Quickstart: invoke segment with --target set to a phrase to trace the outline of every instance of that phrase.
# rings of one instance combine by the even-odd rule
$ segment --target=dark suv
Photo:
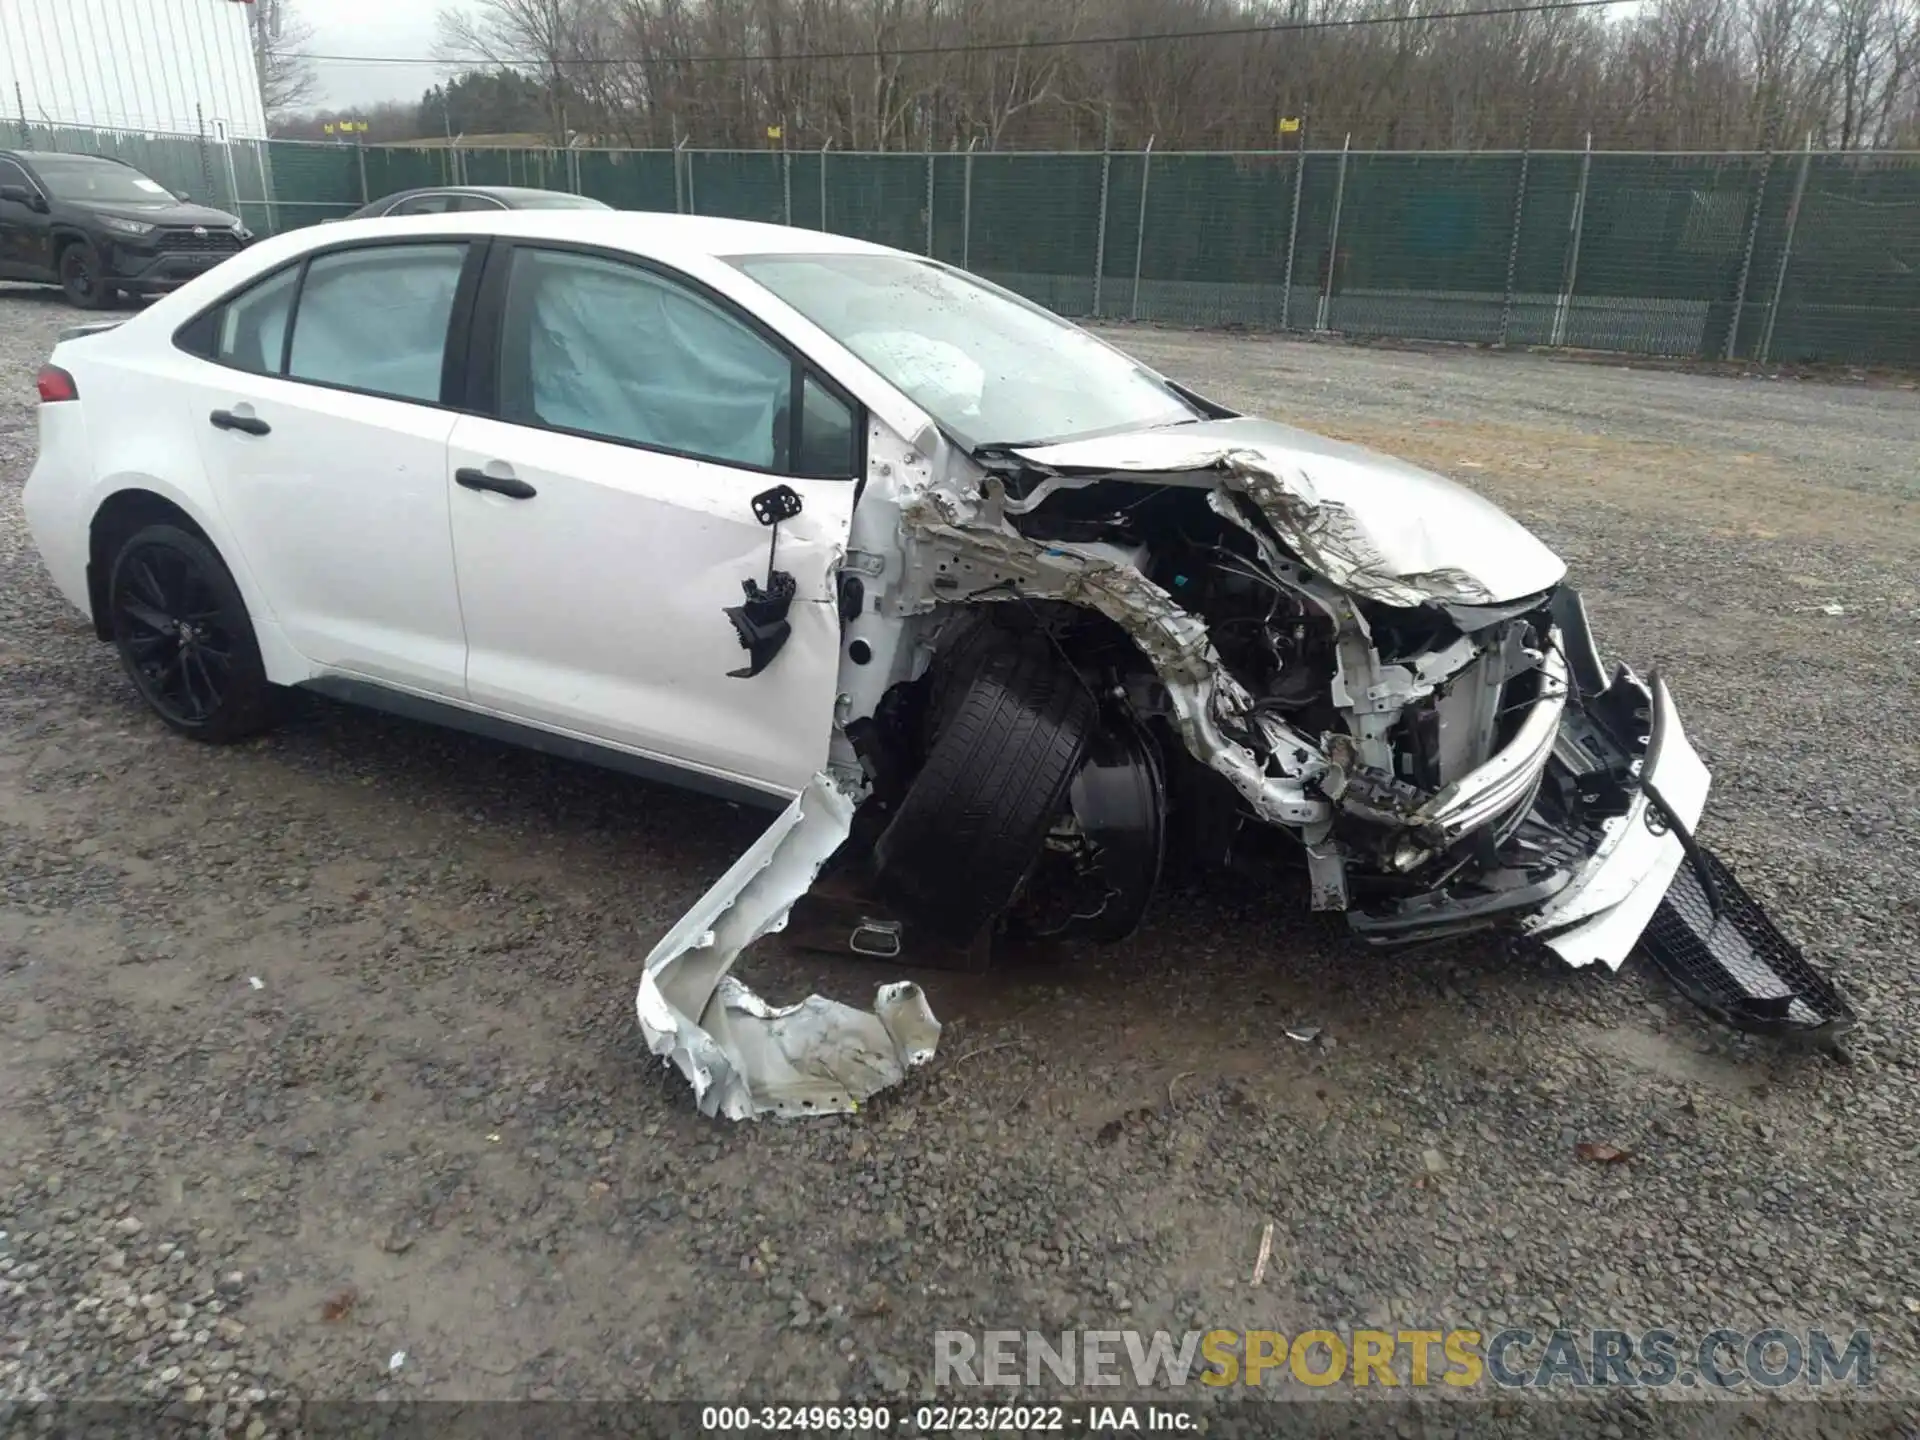
[[[91,308],[110,304],[119,293],[156,294],[184,284],[244,247],[252,237],[237,216],[189,202],[121,161],[92,155],[0,150],[0,279],[58,284],[74,304]]]

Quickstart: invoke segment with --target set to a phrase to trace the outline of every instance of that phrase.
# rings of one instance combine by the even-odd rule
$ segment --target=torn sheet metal
[[[1250,746],[1226,734],[1221,726],[1250,724],[1252,698],[1221,663],[1202,620],[1179,607],[1166,592],[1131,565],[1086,552],[1086,547],[1065,543],[1042,546],[1011,531],[982,529],[949,520],[950,501],[937,491],[927,491],[904,502],[901,517],[912,548],[927,547],[909,563],[972,587],[964,592],[938,592],[958,601],[1013,601],[1046,597],[1083,605],[1113,620],[1133,639],[1167,691],[1175,729],[1192,755],[1224,776],[1269,824],[1306,825],[1327,820],[1331,806],[1309,793],[1306,782],[1326,769],[1316,747],[1302,739],[1275,754],[1273,764],[1283,773],[1273,774]],[[944,570],[935,556],[947,557]]]
[[[772,1007],[727,973],[748,945],[784,927],[790,911],[849,833],[855,804],[828,775],[821,773],[661,941],[647,959],[635,1003],[650,1050],[674,1063],[691,1081],[701,1112],[736,1119],[845,1112],[933,1057],[940,1029],[919,986],[904,981],[880,987],[872,1012],[815,996],[785,1007]]]
[[[1446,478],[1397,460],[1278,423],[1244,418],[1190,424],[1016,450],[1019,458],[1049,470],[1147,475],[1216,471],[1227,485],[1248,495],[1299,560],[1333,584],[1388,605],[1413,606],[1429,601],[1481,606],[1544,592],[1565,577],[1564,562],[1495,504]]]

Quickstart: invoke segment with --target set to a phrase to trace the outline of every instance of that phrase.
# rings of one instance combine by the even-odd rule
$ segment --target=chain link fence
[[[280,147],[271,142],[228,137],[225,125],[215,121],[195,135],[52,126],[22,121],[9,125],[0,120],[0,147],[16,145],[19,149],[102,155],[119,159],[177,193],[240,217],[255,233],[266,234],[304,222],[304,218],[280,215],[275,202],[274,156]]]
[[[261,234],[338,217],[395,190],[450,183],[536,186],[590,195],[618,208],[762,220],[852,235],[965,266],[1066,315],[1744,361],[1920,368],[1920,152],[1626,153],[1616,151],[1168,153],[874,153],[762,151],[498,149],[239,141],[23,126],[28,146],[117,154],[170,186],[234,211]]]

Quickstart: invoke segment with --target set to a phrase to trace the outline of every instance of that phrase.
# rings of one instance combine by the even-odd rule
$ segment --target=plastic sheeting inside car
[[[680,286],[635,267],[576,254],[527,250],[517,252],[509,290],[501,366],[502,418],[574,430],[741,465],[771,467],[783,460],[776,425],[790,393],[792,370],[789,358],[737,319]]]

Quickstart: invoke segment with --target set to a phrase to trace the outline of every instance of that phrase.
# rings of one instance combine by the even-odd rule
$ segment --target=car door
[[[44,280],[53,278],[51,224],[48,215],[17,198],[0,198],[0,278],[23,280]],[[43,193],[32,177],[15,161],[0,156],[0,188],[14,187],[29,194]]]
[[[472,701],[501,713],[783,795],[798,791],[826,761],[841,654],[835,571],[851,525],[863,429],[854,403],[748,318],[679,275],[625,257],[554,245],[496,243],[473,321],[478,410],[456,423],[450,446],[454,545],[468,646],[467,688]],[[743,605],[745,584],[767,585],[770,566],[793,579],[788,639],[759,674],[744,676],[749,658],[727,610]],[[784,484],[799,496],[803,509],[772,532],[755,517],[754,499]]]
[[[323,251],[263,279],[190,327],[189,343],[210,362],[193,368],[188,401],[219,510],[290,644],[320,668],[431,695],[465,698],[465,651],[449,528],[445,448],[456,416],[441,394],[460,377],[447,361],[449,328],[464,313],[477,273],[477,251],[463,240],[362,244]]]

